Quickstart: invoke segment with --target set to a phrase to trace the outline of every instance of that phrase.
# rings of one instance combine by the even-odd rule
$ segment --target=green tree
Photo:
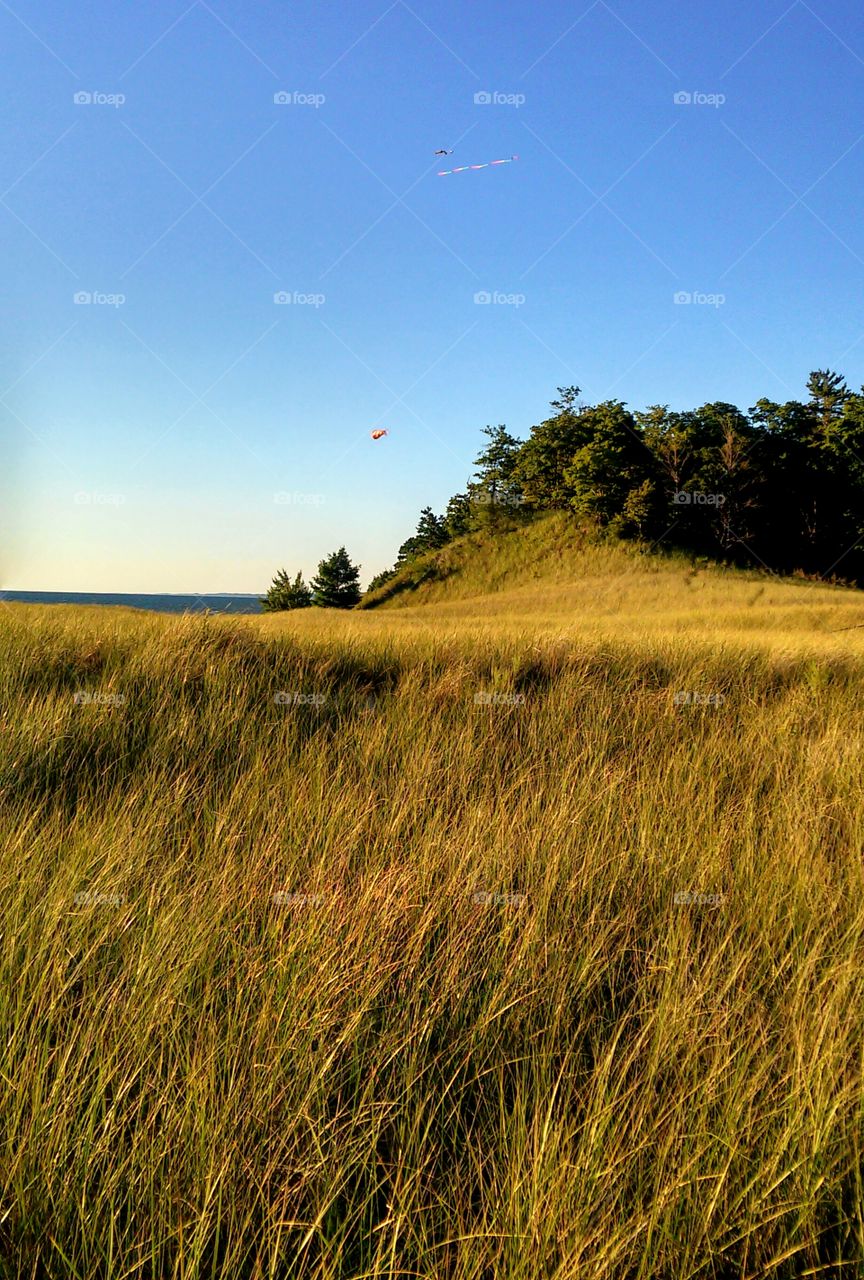
[[[779,404],[762,397],[749,411],[750,419],[758,433],[758,442],[753,451],[754,463],[764,481],[762,506],[756,515],[760,530],[756,540],[759,554],[769,565],[786,568],[814,568],[817,535],[821,524],[822,500],[813,487],[817,479],[815,466],[818,426],[813,408],[796,400]]]
[[[283,568],[275,575],[266,595],[261,600],[263,611],[282,611],[310,607],[312,603],[312,592],[305,583],[299,571],[293,581]]]
[[[654,461],[644,442],[640,428],[622,401],[607,401],[585,411],[581,418],[589,433],[586,441],[578,450],[564,473],[564,481],[572,489],[571,506],[578,515],[596,520],[619,534],[626,535],[639,531],[633,526],[636,513],[640,527],[646,523],[646,503],[650,502],[651,488],[644,483],[652,479]],[[627,503],[632,490],[639,490],[638,502],[635,497]]]
[[[713,508],[716,513],[713,532],[724,550],[737,546],[748,546],[757,528],[756,513],[760,500],[759,493],[763,480],[752,452],[759,439],[758,433],[748,419],[732,406],[722,405],[708,407],[718,412],[718,422],[722,435],[716,454],[717,493],[724,498],[723,504]]]
[[[767,500],[760,514],[764,525],[761,554],[767,563],[788,569],[800,567],[810,572],[823,572],[843,558],[843,568],[853,575],[861,572],[850,550],[860,537],[862,505],[861,474],[861,398],[850,391],[841,375],[827,370],[816,370],[808,377],[809,402],[778,404],[762,398],[751,411],[751,420],[763,430],[760,462],[766,477]]]
[[[578,404],[579,387],[558,388],[559,398],[550,403],[557,413],[532,428],[529,438],[519,450],[512,477],[520,486],[526,502],[539,509],[565,509],[570,506],[573,495],[571,487],[565,482],[564,475],[577,452],[588,442],[591,433],[585,406]]]
[[[653,406],[634,416],[642,431],[644,440],[655,462],[661,525],[658,536],[668,529],[668,541],[694,550],[709,551],[744,543],[752,534],[758,473],[750,452],[760,437],[752,422],[733,405],[719,401],[686,412],[670,412],[667,406]]]
[[[820,479],[823,485],[824,545],[820,547],[819,572],[831,572],[835,570],[845,578],[860,580],[864,571],[864,395],[844,391],[842,411],[835,415],[824,437],[824,443],[820,451]]]
[[[829,370],[818,370],[811,372],[806,386],[810,394],[810,405],[821,427],[823,440],[827,443],[833,425],[842,417],[845,405],[849,399],[851,393],[844,379],[841,375]]]
[[[438,549],[446,544],[450,540],[444,517],[435,515],[432,509],[427,506],[421,512],[415,536],[426,550]]]
[[[359,601],[361,594],[359,583],[359,566],[353,565],[344,546],[319,563],[317,576],[312,580],[313,603],[320,607],[343,608],[351,608]]]
[[[698,465],[701,444],[699,419],[692,413],[669,412],[668,406],[655,405],[642,412],[635,413],[634,417],[645,442],[658,466],[659,479],[667,491],[671,503],[677,492],[685,489]]]
[[[563,386],[557,387],[558,399],[550,401],[550,406],[560,413],[567,412],[576,413],[585,406],[578,400],[582,389],[575,385]]]
[[[647,477],[636,487],[630,489],[625,499],[621,514],[616,519],[616,529],[622,536],[655,539],[662,535],[658,522],[658,511],[662,505],[662,498],[656,482]]]
[[[380,587],[384,585],[394,577],[396,572],[395,568],[391,568],[383,571],[373,577],[369,583],[366,589],[367,594],[376,590]]]
[[[469,499],[472,504],[472,525],[480,527],[488,525],[496,526],[511,521],[523,502],[521,488],[515,477],[516,460],[523,443],[510,434],[504,425],[500,424],[496,427],[486,426],[482,433],[488,437],[489,443],[475,459],[475,479],[469,485]]]
[[[472,506],[468,493],[459,493],[449,499],[444,518],[444,522],[449,538],[455,538],[470,532],[472,527]]]
[[[406,563],[429,551],[438,549],[449,541],[450,537],[443,517],[436,516],[432,509],[427,506],[422,510],[415,534],[404,541],[397,554],[396,569],[400,568]]]

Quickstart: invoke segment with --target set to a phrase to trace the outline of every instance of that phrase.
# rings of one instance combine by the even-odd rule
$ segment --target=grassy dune
[[[121,611],[15,607],[0,611],[0,1022],[0,1275],[11,1277],[344,1278],[406,1276],[453,1280],[852,1276],[864,1274],[864,907],[862,757],[864,750],[864,628],[864,598],[849,591],[646,559],[621,549],[562,546],[559,566],[547,533],[474,550],[448,578],[403,594],[428,602],[338,616],[320,613],[249,619],[164,618]]]
[[[438,635],[450,625],[454,636],[464,637],[467,628],[488,631],[491,637],[566,637],[569,641],[630,640],[636,637],[642,649],[683,637],[705,638],[714,653],[722,645],[754,647],[799,657],[803,652],[841,656],[864,651],[864,594],[819,582],[779,577],[764,571],[745,572],[679,556],[662,557],[623,543],[591,544],[567,517],[554,516],[500,536],[473,534],[405,568],[391,584],[366,598],[367,615],[382,618],[380,633],[406,634],[415,628],[426,634],[431,631],[429,605],[434,605],[434,630]],[[317,611],[292,616],[289,626],[318,631],[322,615]],[[368,616],[354,612],[348,621],[354,635],[369,635]],[[270,623],[284,628],[283,617]]]

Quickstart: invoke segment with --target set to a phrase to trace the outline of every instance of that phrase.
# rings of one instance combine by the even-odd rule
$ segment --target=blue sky
[[[321,557],[344,543],[367,579],[389,564],[427,502],[438,510],[465,484],[487,422],[526,436],[560,385],[578,383],[589,401],[615,396],[636,407],[799,397],[811,368],[837,367],[856,389],[864,380],[864,244],[860,217],[864,161],[864,10],[851,0],[802,0],[723,6],[703,0],[597,0],[593,4],[356,0],[349,4],[160,0],[149,5],[13,3],[0,6],[6,89],[0,155],[5,262],[0,351],[1,586],[42,590],[262,591],[279,566],[311,575]],[[447,167],[518,155],[516,163],[439,178],[437,147],[455,148]],[[391,434],[375,445],[368,432],[380,425]]]

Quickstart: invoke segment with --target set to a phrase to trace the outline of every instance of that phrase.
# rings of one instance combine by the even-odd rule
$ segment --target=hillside
[[[392,581],[364,598],[361,608],[387,619],[380,624],[395,633],[428,625],[478,626],[488,633],[531,631],[535,633],[652,644],[687,635],[713,648],[727,643],[798,652],[864,653],[864,592],[798,577],[781,577],[761,569],[740,570],[677,554],[666,555],[623,542],[590,541],[570,517],[557,513],[502,534],[471,534],[406,566]],[[375,625],[358,623],[358,634],[370,634]],[[310,617],[304,624],[315,631],[317,623]]]

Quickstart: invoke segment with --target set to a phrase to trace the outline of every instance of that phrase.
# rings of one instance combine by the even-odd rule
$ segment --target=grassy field
[[[431,1280],[675,1280],[864,1275],[864,867],[864,627],[864,597],[854,592],[584,545],[555,521],[500,541],[447,550],[443,569],[379,610],[250,618],[170,618],[113,610],[9,606],[0,612],[0,1275],[152,1280],[422,1277]]]

